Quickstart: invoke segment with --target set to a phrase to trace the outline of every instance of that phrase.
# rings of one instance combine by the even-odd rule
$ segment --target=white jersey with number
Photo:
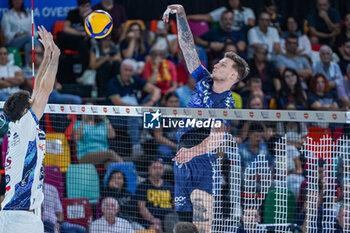
[[[39,208],[43,200],[43,195],[42,188],[44,175],[43,174],[43,161],[45,154],[45,133],[39,129],[39,122],[33,111],[31,109],[18,121],[10,123],[7,135],[8,137],[8,149],[5,162],[5,171],[6,189],[5,198],[1,205],[3,210],[33,210]]]

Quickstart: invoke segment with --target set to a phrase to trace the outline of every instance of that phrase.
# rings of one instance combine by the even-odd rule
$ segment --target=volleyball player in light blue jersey
[[[205,129],[193,127],[181,128],[178,131],[178,145],[179,149],[174,159],[175,163],[174,167],[175,183],[175,205],[181,221],[193,221],[201,232],[210,232],[210,227],[212,222],[213,200],[213,170],[212,165],[216,163],[216,156],[208,150],[208,144],[210,141],[211,151],[218,147],[223,139],[229,123],[222,120],[221,127]],[[211,75],[201,64],[197,53],[195,47],[192,34],[188,25],[184,8],[180,5],[170,5],[164,14],[163,20],[168,21],[169,17],[169,13],[176,13],[177,17],[178,36],[179,44],[184,56],[187,67],[192,77],[196,80],[197,84],[187,107],[196,108],[234,108],[234,101],[230,90],[232,86],[247,76],[249,72],[249,68],[246,62],[236,54],[232,52],[228,52],[214,67]]]

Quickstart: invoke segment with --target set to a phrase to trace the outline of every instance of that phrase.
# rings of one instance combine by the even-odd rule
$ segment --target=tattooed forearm
[[[177,16],[178,38],[180,47],[183,53],[188,70],[191,74],[200,64],[200,62],[195,46],[193,36],[190,30],[185,14],[181,14]]]
[[[203,200],[201,199],[195,199],[195,201],[193,203],[193,221],[196,222],[204,222],[209,221],[209,218],[205,215],[207,215],[207,211],[206,207],[202,204]]]

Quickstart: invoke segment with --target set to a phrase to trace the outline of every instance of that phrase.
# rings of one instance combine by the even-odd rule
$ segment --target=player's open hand
[[[163,15],[163,21],[165,22],[169,22],[169,14],[171,13],[173,14],[184,15],[185,13],[183,6],[179,4],[172,4],[174,5],[169,5]]]
[[[38,33],[40,37],[38,40],[41,42],[44,47],[45,51],[51,50],[51,43],[53,43],[53,37],[51,33],[46,30],[44,26],[38,26]]]
[[[186,148],[182,148],[177,152],[176,156],[172,159],[172,161],[176,161],[181,163],[185,163],[190,161],[191,160],[195,157],[195,155],[191,149]]]

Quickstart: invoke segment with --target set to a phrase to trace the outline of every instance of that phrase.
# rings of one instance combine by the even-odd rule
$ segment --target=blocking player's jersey
[[[7,134],[8,138],[8,150],[6,155],[5,166],[6,191],[4,200],[2,203],[3,210],[31,210],[39,208],[43,200],[42,186],[44,177],[43,172],[43,161],[45,154],[45,133],[39,129],[39,122],[33,111],[30,109],[20,120],[9,124],[9,129]]]

